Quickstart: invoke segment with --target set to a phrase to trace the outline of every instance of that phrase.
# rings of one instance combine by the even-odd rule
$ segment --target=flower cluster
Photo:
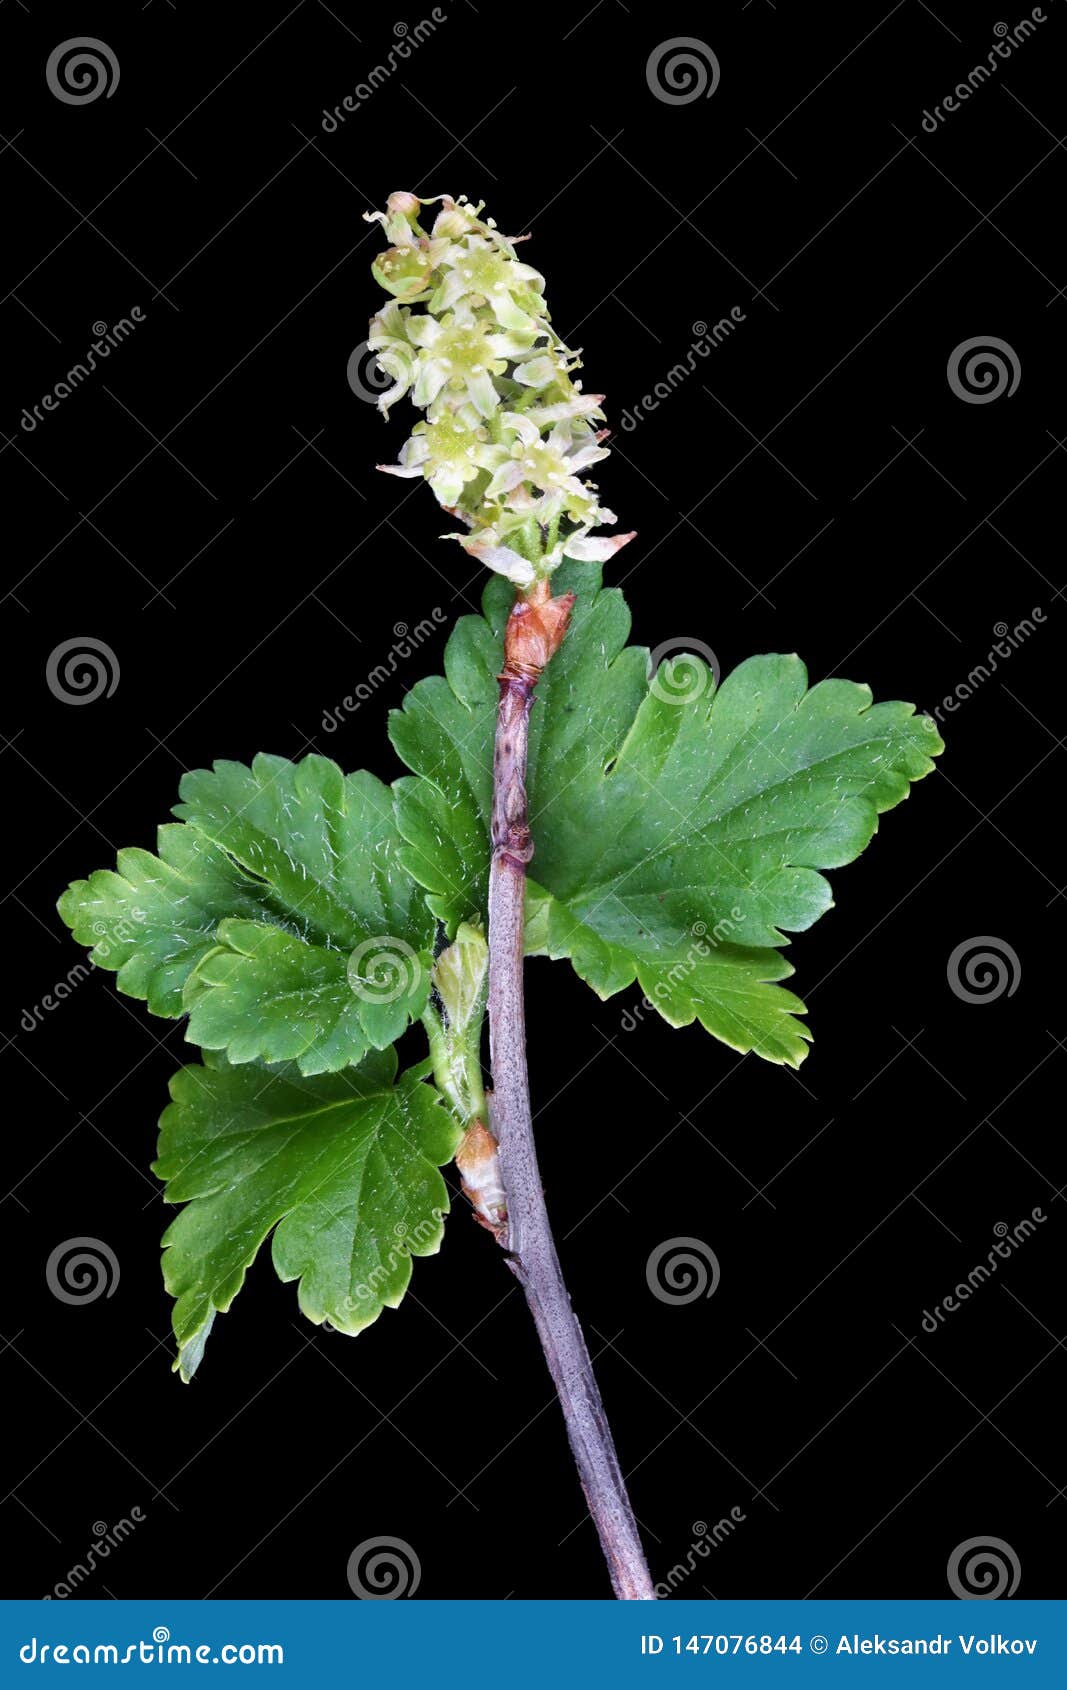
[[[634,536],[590,537],[591,528],[616,522],[613,513],[598,503],[596,487],[582,475],[608,454],[600,394],[586,394],[574,374],[581,362],[552,329],[543,294],[544,277],[516,256],[516,241],[504,238],[477,205],[443,196],[424,201],[409,193],[393,193],[386,211],[364,214],[382,224],[391,245],[372,265],[375,278],[391,297],[372,320],[368,343],[393,384],[377,401],[384,415],[406,392],[425,414],[401,449],[397,465],[380,465],[389,474],[427,479],[441,505],[467,525],[468,533],[451,534],[468,552],[525,589],[546,578],[564,557],[603,561]],[[419,222],[423,206],[439,205],[428,234]]]

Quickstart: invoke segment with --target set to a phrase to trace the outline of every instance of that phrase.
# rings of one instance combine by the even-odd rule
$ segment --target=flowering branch
[[[601,562],[631,538],[592,532],[613,522],[586,475],[606,455],[601,396],[582,394],[578,358],[552,329],[540,279],[476,206],[395,193],[381,215],[391,245],[373,267],[391,297],[371,328],[389,383],[384,412],[406,392],[424,412],[391,472],[425,479],[462,530],[451,537],[513,583],[495,725],[482,707],[495,667],[496,610],[461,623],[446,655],[447,678],[420,681],[391,722],[394,745],[413,775],[391,786],[314,754],[295,762],[268,754],[186,773],[174,822],[159,829],[157,855],[134,848],[62,893],[59,914],[120,988],[164,1018],[188,1017],[187,1037],[206,1057],[174,1075],[154,1167],[180,1211],[165,1233],[164,1269],[183,1379],[197,1371],[216,1318],[228,1311],[267,1236],[279,1278],[296,1282],[307,1318],[356,1335],[403,1299],[415,1258],[437,1251],[449,1194],[439,1170],[454,1157],[476,1216],[498,1241],[524,1289],[559,1397],[577,1467],[619,1598],[655,1597],[609,1430],[549,1227],[533,1138],[524,1028],[523,953],[563,957],[603,997],[638,979],[649,1003],[674,1027],[697,1022],[730,1049],[798,1067],[811,1040],[780,947],[833,901],[820,870],[853,861],[943,748],[932,720],[840,678],[810,686],[800,658],[769,653],[747,659],[719,689],[713,654],[684,655],[685,686],[662,647],[643,694],[636,682],[648,654],[627,647],[621,594],[601,595],[595,566],[568,570],[582,594],[582,616],[551,580],[563,556]],[[566,639],[565,673],[545,701],[537,783],[543,859],[529,933],[527,748],[536,683]],[[689,819],[664,849],[663,810],[641,799],[662,777],[679,796]],[[395,1043],[416,1018],[426,1027],[435,1085],[422,1062],[399,1073]],[[614,747],[613,754],[558,763],[549,752],[565,726],[566,743]],[[636,909],[603,893],[641,869]],[[487,1009],[494,1089],[484,1092],[481,1055]],[[491,813],[482,778],[493,740]],[[617,663],[625,696],[601,682]]]
[[[546,1209],[533,1134],[526,1055],[523,977],[526,865],[535,850],[529,830],[526,779],[529,716],[536,682],[565,637],[574,595],[552,597],[548,579],[563,557],[604,561],[634,536],[590,537],[591,528],[616,522],[582,474],[608,455],[600,394],[586,395],[574,374],[581,362],[552,329],[539,273],[516,258],[515,248],[477,208],[444,197],[428,234],[418,220],[427,201],[396,192],[384,213],[372,213],[393,243],[372,268],[391,299],[372,321],[369,343],[393,383],[378,401],[384,414],[406,393],[426,412],[386,473],[428,480],[438,502],[468,530],[448,536],[516,586],[518,596],[508,619],[494,750],[488,952],[488,1008],[493,1085],[486,1122],[469,1080],[457,1082],[448,1038],[470,1068],[470,1017],[454,1007],[485,962],[462,930],[434,968],[441,1015],[431,1008],[427,1022],[438,1081],[467,1129],[456,1160],[479,1218],[494,1233],[524,1290],[563,1410],[573,1456],[618,1598],[656,1598],[588,1352],[565,1285]]]

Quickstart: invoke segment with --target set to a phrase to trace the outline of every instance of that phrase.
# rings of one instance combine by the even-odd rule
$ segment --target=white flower
[[[536,315],[545,311],[541,295],[545,281],[536,270],[507,255],[497,244],[473,234],[453,243],[443,256],[444,278],[429,302],[430,309],[435,312],[451,310],[461,299],[470,298],[475,305],[487,305],[497,322],[506,328],[530,330],[536,327]]]
[[[546,493],[570,492],[582,497],[586,491],[584,484],[576,478],[579,472],[609,455],[607,449],[573,440],[571,436],[571,424],[561,421],[552,428],[547,440],[543,440],[538,426],[525,415],[505,412],[501,420],[504,431],[518,435],[508,458],[496,471],[486,490],[485,497],[490,500],[501,497],[526,482]]]
[[[406,333],[417,349],[413,401],[418,407],[431,407],[447,384],[449,403],[472,402],[482,417],[489,418],[499,409],[500,397],[492,378],[506,373],[509,360],[529,353],[529,336],[493,332],[493,323],[479,320],[469,312],[449,312],[440,320],[430,315],[409,315]]]
[[[477,412],[470,407],[459,410],[446,410],[436,420],[420,422],[401,450],[399,464],[394,466],[380,465],[386,472],[403,477],[425,476],[441,504],[450,508],[458,504],[466,484],[476,478],[482,469],[494,467],[499,449],[488,445],[486,431],[479,423]]]

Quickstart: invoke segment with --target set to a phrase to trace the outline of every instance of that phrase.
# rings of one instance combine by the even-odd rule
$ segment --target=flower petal
[[[441,324],[428,314],[408,313],[405,324],[407,338],[415,345],[421,347],[431,347],[443,332]]]
[[[515,379],[523,385],[533,387],[545,387],[555,380],[559,372],[551,357],[547,355],[542,355],[517,365],[513,373]]]
[[[589,537],[582,535],[574,535],[563,543],[563,555],[579,561],[603,562],[608,560],[622,547],[636,537],[636,530],[622,535]]]
[[[521,308],[506,288],[499,288],[492,291],[488,298],[488,303],[497,321],[503,327],[512,331],[533,331],[536,327],[534,319]]]
[[[434,312],[451,310],[468,290],[468,284],[459,269],[451,269],[433,295],[429,303],[429,310]]]
[[[598,411],[605,395],[576,393],[571,399],[555,404],[530,408],[525,415],[540,426],[552,425],[565,421],[586,417]]]
[[[490,419],[498,410],[500,399],[491,376],[485,371],[477,371],[467,376],[467,392],[482,417]]]
[[[421,358],[418,364],[418,371],[413,396],[414,403],[421,407],[429,406],[441,391],[448,379],[449,373],[442,364],[433,359]]]
[[[540,438],[539,430],[529,415],[515,412],[505,412],[501,419],[502,425],[507,429],[515,432],[524,445],[530,445],[536,443]]]
[[[608,448],[589,445],[581,448],[569,456],[567,460],[568,468],[572,473],[578,473],[610,455]]]
[[[458,466],[450,464],[441,464],[430,478],[430,486],[441,504],[447,506],[455,505],[462,496],[464,481],[463,475]]]
[[[508,548],[484,548],[472,554],[491,569],[503,575],[514,584],[524,588],[532,585],[536,578],[536,572],[531,564],[517,553]]]
[[[493,500],[509,493],[524,480],[524,472],[521,463],[509,457],[506,461],[497,468],[485,492],[485,499]]]
[[[391,407],[407,392],[411,383],[412,373],[412,363],[410,358],[391,350],[379,350],[377,358],[378,367],[393,377],[393,385],[379,395],[377,401],[377,407],[386,417]]]
[[[401,478],[413,478],[422,476],[423,472],[421,466],[397,464],[393,465],[379,464],[375,468],[385,473]]]

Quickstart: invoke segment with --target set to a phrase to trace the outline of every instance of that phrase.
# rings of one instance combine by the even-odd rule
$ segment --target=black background
[[[755,0],[716,7],[446,5],[440,27],[332,134],[321,123],[398,40],[399,16],[346,5],[77,7],[4,6],[4,505],[21,530],[6,559],[6,1073],[10,1196],[4,1204],[4,1401],[20,1422],[3,1522],[18,1555],[12,1593],[43,1595],[133,1506],[146,1520],[79,1593],[349,1597],[345,1563],[364,1539],[399,1536],[421,1562],[419,1597],[608,1594],[526,1308],[489,1241],[457,1204],[440,1257],[417,1264],[410,1298],[355,1342],[311,1328],[261,1260],[188,1389],[174,1378],[156,1246],[167,1216],[147,1167],[169,1074],[185,1057],[181,1033],[93,977],[53,1011],[35,1012],[79,957],[53,906],[67,881],[154,837],[187,766],[316,749],[393,778],[384,717],[444,651],[439,633],[334,735],[321,720],[391,649],[395,625],[475,608],[482,583],[423,487],[374,474],[400,447],[409,410],[386,426],[345,377],[379,295],[368,269],[380,239],[360,218],[395,188],[479,196],[548,277],[553,316],[618,420],[686,354],[698,330],[738,308],[745,320],[659,409],[619,436],[599,482],[635,541],[608,572],[627,591],[640,643],[699,638],[729,667],[755,650],[799,650],[814,677],[839,672],[932,710],[1036,607],[1046,619],[946,720],[947,755],[834,887],[840,906],[792,948],[817,1043],[799,1075],[736,1056],[695,1029],[622,1028],[636,991],[600,1005],[565,965],[529,966],[535,1106],[548,1197],[657,1579],[731,1508],[745,1517],[679,1589],[679,1595],[944,1595],[954,1547],[992,1533],[1018,1556],[1024,1597],[1055,1592],[1067,1497],[1062,1427],[1042,1411],[1064,1393],[1061,1133],[1062,993],[1055,976],[1063,770],[1056,645],[1061,624],[1064,322],[1062,87],[1067,10],[1048,0],[1046,22],[931,136],[920,122],[1018,18],[988,5],[904,0],[830,13]],[[49,1295],[44,1264],[56,1243],[84,1234],[105,1241],[122,1267],[113,1296],[76,1308]],[[644,1277],[650,1250],[676,1235],[704,1240],[722,1266],[716,1295],[680,1306],[656,1300]],[[112,97],[62,104],[44,78],[51,48],[79,33],[105,37],[122,72]],[[104,640],[121,669],[114,695],[74,708],[48,691],[44,665],[60,641]],[[672,105],[652,94],[645,65],[660,42],[701,37],[722,67],[713,97]],[[1021,373],[1016,393],[967,404],[945,375],[954,347],[989,334],[1009,343]],[[991,1282],[931,1336],[921,1317],[1035,1205],[1048,1219]],[[31,434],[19,418],[133,305],[145,322]],[[949,955],[974,936],[995,938],[1016,989],[970,1004],[949,989]]]

